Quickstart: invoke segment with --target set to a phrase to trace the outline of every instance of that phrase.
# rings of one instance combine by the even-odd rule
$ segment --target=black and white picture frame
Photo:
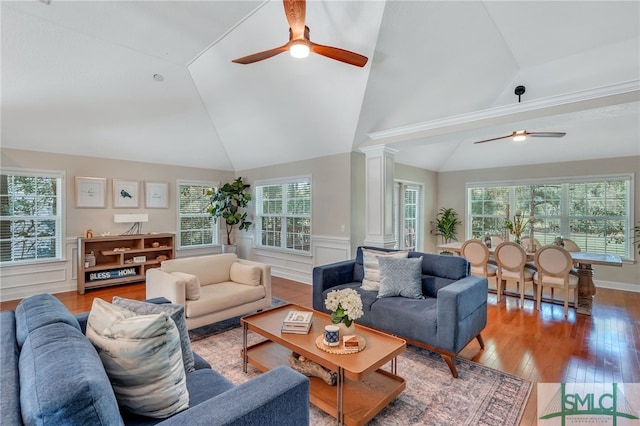
[[[145,208],[168,208],[168,182],[145,182]]]
[[[79,208],[106,208],[106,199],[107,187],[105,178],[89,177],[75,177],[75,185],[76,207]]]
[[[135,180],[113,179],[113,196],[114,208],[139,208],[139,182]]]

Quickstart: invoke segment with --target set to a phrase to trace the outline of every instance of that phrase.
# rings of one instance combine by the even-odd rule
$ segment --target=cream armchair
[[[225,254],[173,259],[162,262],[161,267],[148,270],[146,274],[146,298],[164,297],[173,303],[184,305],[188,330],[226,319],[271,307],[271,265],[237,258],[234,253]]]

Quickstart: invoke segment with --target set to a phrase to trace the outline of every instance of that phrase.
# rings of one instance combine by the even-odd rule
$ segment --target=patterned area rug
[[[438,354],[409,345],[407,350],[398,357],[398,375],[406,379],[407,388],[372,420],[368,425],[518,425],[532,387],[532,382],[462,359],[455,360],[459,375],[457,379],[452,377],[447,366]],[[238,318],[223,324],[219,323],[190,331],[193,349],[234,384],[240,384],[261,373],[250,365],[247,374],[243,373],[240,352],[242,345],[242,333]],[[310,415],[312,425],[334,425],[336,420],[312,405]],[[263,338],[253,333],[249,333],[249,345],[258,342]]]

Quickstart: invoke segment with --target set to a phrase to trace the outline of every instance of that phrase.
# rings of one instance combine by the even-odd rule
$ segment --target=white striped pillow
[[[131,311],[108,303],[99,298],[95,298],[88,318],[86,336],[97,349],[119,404],[133,413],[155,418],[165,418],[188,408],[189,400],[183,363],[179,333],[173,320],[165,313],[149,315],[138,315]]]
[[[361,287],[364,290],[375,291],[379,291],[380,287],[380,276],[379,263],[378,261],[379,257],[406,258],[408,257],[408,251],[399,251],[389,252],[367,249],[362,249],[363,257],[364,276]]]

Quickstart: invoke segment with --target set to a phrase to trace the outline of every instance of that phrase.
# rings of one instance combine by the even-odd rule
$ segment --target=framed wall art
[[[75,177],[75,188],[76,208],[106,208],[106,178],[86,177]]]
[[[114,208],[139,208],[139,185],[138,181],[132,180],[113,179],[113,190]]]
[[[145,182],[145,208],[168,208],[168,182]]]

